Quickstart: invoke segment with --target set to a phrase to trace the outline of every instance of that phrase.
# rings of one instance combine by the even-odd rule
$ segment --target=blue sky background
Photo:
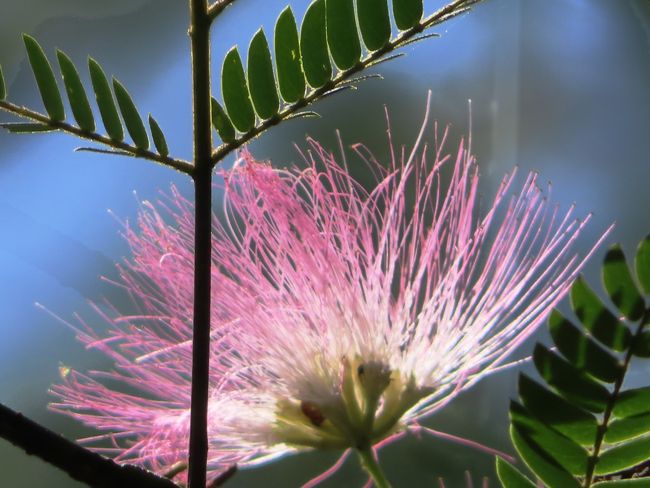
[[[389,106],[396,140],[410,144],[422,119],[427,90],[433,90],[433,118],[452,125],[453,145],[468,128],[468,99],[472,99],[474,148],[484,177],[482,190],[489,196],[504,173],[518,163],[523,173],[535,169],[553,183],[553,199],[565,207],[575,200],[581,213],[596,212],[583,245],[616,220],[617,228],[609,242],[621,241],[628,252],[650,229],[650,150],[650,7],[643,0],[487,0],[470,14],[454,20],[436,30],[442,37],[405,48],[406,56],[377,69],[386,79],[367,81],[356,91],[329,98],[315,106],[323,119],[291,121],[265,134],[250,146],[255,156],[284,166],[300,160],[293,144],[300,145],[308,133],[333,148],[337,128],[346,143],[365,142],[380,158],[386,151],[383,105]],[[57,381],[59,363],[82,368],[104,364],[102,359],[81,349],[69,330],[33,305],[38,302],[67,319],[75,312],[91,316],[87,301],[113,294],[97,277],[114,275],[114,262],[127,254],[118,221],[107,212],[109,208],[120,219],[134,218],[138,200],[153,199],[173,183],[189,196],[192,188],[184,177],[144,161],[73,152],[80,142],[65,135],[14,136],[0,133],[0,364],[0,401],[73,438],[87,432],[75,423],[47,412],[48,386]],[[191,155],[190,85],[186,5],[178,0],[115,0],[108,2],[81,0],[27,0],[4,6],[0,24],[0,56],[12,100],[40,110],[41,106],[22,47],[20,32],[34,34],[52,55],[55,46],[65,50],[80,67],[89,53],[129,88],[143,113],[152,112],[164,128],[173,154],[187,158]],[[408,440],[385,451],[384,464],[396,486],[431,486],[438,476],[446,476],[455,487],[463,470],[492,477],[492,458],[433,439]],[[510,449],[505,427],[508,398],[515,393],[515,372],[486,381],[432,420],[434,427],[481,440],[499,448]],[[214,26],[213,63],[217,74],[225,52],[235,43],[244,54],[250,38],[261,24],[270,35],[275,19],[286,3],[278,0],[239,0]],[[308,454],[237,476],[228,486],[297,486],[328,466],[333,457]],[[3,482],[12,487],[77,486],[63,475],[0,441]],[[352,462],[328,486],[361,486],[364,478]],[[593,280],[597,280],[601,251],[585,272]],[[301,19],[308,1],[291,1],[297,18]],[[639,383],[649,370],[637,367],[630,381]],[[441,1],[424,1],[427,13],[442,5]]]

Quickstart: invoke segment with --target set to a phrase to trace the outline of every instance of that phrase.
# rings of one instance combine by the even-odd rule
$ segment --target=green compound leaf
[[[608,425],[605,437],[605,441],[610,444],[617,443],[634,438],[647,433],[650,433],[650,413],[637,415],[614,421]]]
[[[153,141],[157,151],[161,156],[166,157],[169,155],[168,147],[165,136],[157,121],[155,119],[150,113],[148,119]]]
[[[251,41],[248,53],[248,81],[251,97],[256,111],[259,117],[264,120],[270,118],[278,112],[279,108],[279,100],[274,76],[272,60],[267,39],[262,29],[259,29]]]
[[[5,129],[11,133],[22,134],[31,134],[36,133],[49,132],[57,130],[56,128],[46,125],[38,123],[2,123],[0,126]]]
[[[63,121],[65,118],[65,112],[61,95],[59,91],[54,73],[50,64],[40,44],[31,36],[24,34],[23,39],[28,55],[29,60],[44,104],[47,112],[50,118],[55,121]]]
[[[526,408],[541,421],[583,446],[591,446],[595,442],[598,425],[596,418],[591,414],[575,406],[530,378],[524,374],[520,374],[519,381],[519,395]]]
[[[212,125],[219,135],[219,136],[224,143],[229,143],[235,140],[236,136],[235,129],[224,109],[214,97],[212,97],[211,115],[212,119]]]
[[[642,240],[637,249],[635,260],[635,268],[638,281],[646,295],[650,295],[650,234]]]
[[[603,268],[603,279],[605,287],[613,302],[626,317],[631,320],[636,320],[640,319],[644,312],[644,302],[633,280],[623,252],[620,245],[615,245],[608,251]]]
[[[130,95],[124,86],[118,80],[114,78],[113,83],[116,98],[127,129],[137,148],[146,151],[149,147],[149,140],[144,123]]]
[[[594,488],[650,488],[650,478],[639,478],[635,479],[630,479],[610,480],[596,483],[591,486]]]
[[[569,473],[515,425],[511,425],[510,430],[511,438],[516,449],[526,464],[546,485],[551,487],[574,488],[580,488],[579,484],[570,473]]]
[[[337,67],[341,70],[346,70],[354,66],[359,60],[361,56],[361,47],[356,24],[353,0],[326,0],[326,17],[327,39],[331,55]]]
[[[497,475],[501,483],[504,488],[536,488],[536,485],[513,466],[502,458],[498,457],[496,461],[496,467]]]
[[[650,331],[644,331],[640,336],[636,338],[634,346],[632,351],[636,356],[644,358],[650,358]]]
[[[609,392],[600,384],[584,375],[569,363],[542,345],[537,343],[533,355],[533,359],[538,372],[547,383],[556,389],[568,400],[590,411],[597,412],[602,412],[605,408],[609,399]]]
[[[595,472],[598,476],[617,472],[637,465],[650,459],[650,437],[643,437],[621,445],[609,449],[601,454],[596,465]]]
[[[233,124],[239,131],[243,133],[247,132],[253,128],[255,123],[255,115],[247,84],[242,62],[236,46],[227,53],[222,68],[222,92],[226,108],[229,116]]]
[[[403,31],[407,30],[418,24],[422,17],[423,13],[423,0],[393,0],[393,12],[396,24],[399,29]]]
[[[124,138],[124,131],[108,80],[101,66],[93,59],[89,58],[88,63],[89,71],[97,104],[102,118],[102,121],[109,137],[114,141],[121,142]]]
[[[571,305],[578,318],[591,335],[603,344],[617,351],[622,351],[627,348],[631,339],[631,331],[624,325],[608,310],[582,277],[576,280],[571,289]]]
[[[587,468],[588,454],[586,450],[571,440],[550,428],[538,420],[524,407],[516,402],[512,401],[510,408],[510,416],[512,424],[521,432],[554,459],[565,469],[572,474],[577,475],[583,474]]]
[[[278,81],[281,95],[284,101],[288,103],[293,103],[299,100],[304,96],[305,90],[305,79],[302,66],[298,33],[296,22],[293,12],[290,7],[286,7],[278,18],[275,29],[274,41],[276,62]]]
[[[391,30],[389,10],[387,0],[357,0],[357,9],[359,25],[364,43],[369,51],[376,51],[385,46],[390,39]]]
[[[549,317],[549,326],[551,335],[560,352],[578,369],[608,383],[613,383],[619,378],[622,369],[617,358],[610,354],[579,330],[555,309]]]
[[[96,129],[94,116],[78,72],[75,66],[71,60],[64,52],[57,50],[57,58],[63,78],[65,87],[73,114],[80,128],[85,131],[93,133]]]
[[[639,388],[627,390],[621,393],[617,401],[613,410],[613,416],[617,418],[625,418],[636,415],[650,413],[650,387]]]
[[[326,24],[326,17],[325,0],[316,0],[309,7],[303,20],[300,35],[300,46],[305,77],[310,86],[314,88],[319,88],[329,81],[332,76],[332,70],[327,43]]]
[[[7,90],[5,80],[2,69],[1,65],[0,68],[0,101],[4,101],[6,99],[7,95]]]

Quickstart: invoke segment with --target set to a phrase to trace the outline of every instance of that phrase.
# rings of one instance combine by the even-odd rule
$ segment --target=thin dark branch
[[[128,465],[120,465],[111,460],[84,448],[68,440],[5,406],[0,404],[0,436],[23,450],[29,455],[35,456],[67,473],[71,478],[97,488],[179,488],[172,481],[158,476],[139,467]]]
[[[584,488],[590,488],[595,481],[594,475],[600,452],[603,446],[605,435],[614,410],[615,405],[619,398],[623,384],[631,362],[636,344],[642,336],[645,326],[650,324],[650,309],[646,309],[643,316],[631,341],[624,358],[618,379],[616,381],[608,402],[604,411],[602,420],[599,425],[597,432],[593,450],[589,458],[586,475],[584,481]]]
[[[226,8],[232,4],[236,0],[218,0],[208,8],[208,15],[211,22],[222,13]]]
[[[208,447],[207,427],[208,423],[211,287],[211,236],[212,214],[212,167],[211,162],[212,142],[210,68],[210,22],[207,0],[189,0],[192,71],[193,108],[195,213],[193,326],[191,404],[188,479],[190,488],[205,488]]]
[[[223,472],[215,479],[211,482],[208,488],[217,488],[222,486],[235,475],[238,471],[238,466],[235,464],[233,464]]]
[[[318,100],[350,79],[356,74],[365,69],[378,63],[382,58],[420,34],[425,30],[468,11],[468,8],[482,0],[454,0],[434,13],[422,20],[419,24],[408,30],[400,33],[397,37],[378,50],[371,53],[351,68],[341,72],[323,86],[311,92],[304,98],[295,103],[288,105],[280,112],[241,136],[232,142],[220,146],[212,153],[212,160],[213,166],[217,164],[232,152],[258,136],[270,128],[288,119],[293,114]]]
[[[96,133],[88,132],[70,124],[63,122],[54,121],[44,115],[21,106],[16,105],[6,101],[0,101],[0,109],[18,116],[27,119],[40,123],[55,130],[65,132],[76,136],[80,138],[96,142],[115,149],[123,151],[134,157],[150,160],[171,168],[185,174],[192,175],[194,168],[189,162],[164,156],[147,150],[143,150],[124,142],[115,141],[106,136]]]

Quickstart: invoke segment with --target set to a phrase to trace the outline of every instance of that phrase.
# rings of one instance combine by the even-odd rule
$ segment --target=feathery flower
[[[529,174],[519,193],[509,195],[515,172],[504,178],[493,201],[480,204],[478,166],[463,142],[454,158],[443,153],[446,130],[432,148],[422,142],[424,126],[412,150],[396,149],[390,140],[390,159],[384,167],[360,144],[352,148],[377,180],[369,190],[317,143],[309,140],[305,169],[274,169],[244,151],[232,170],[223,172],[225,217],[213,223],[213,262],[211,376],[209,412],[209,467],[212,477],[233,463],[247,465],[304,448],[369,451],[402,434],[499,366],[509,354],[529,336],[564,295],[586,259],[578,257],[573,246],[588,217],[581,221],[549,204],[538,187],[536,174]],[[170,197],[158,206],[144,202],[137,228],[125,231],[134,257],[121,268],[121,283],[142,311],[137,316],[101,311],[110,326],[104,336],[85,325],[77,328],[78,337],[86,346],[105,352],[115,363],[114,371],[83,374],[66,369],[63,384],[52,387],[59,400],[53,407],[107,433],[91,440],[110,440],[118,460],[140,463],[160,472],[186,458],[189,430],[191,344],[193,207],[174,189]]]

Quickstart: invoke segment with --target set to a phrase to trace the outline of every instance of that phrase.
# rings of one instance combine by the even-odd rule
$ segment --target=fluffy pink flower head
[[[224,172],[225,218],[213,220],[211,385],[209,415],[209,467],[213,474],[235,462],[246,465],[302,448],[344,449],[374,446],[406,430],[499,366],[536,328],[566,292],[583,263],[573,246],[586,221],[573,218],[573,207],[565,213],[550,205],[537,185],[537,175],[529,174],[520,190],[510,194],[514,173],[504,178],[492,201],[479,199],[479,168],[464,142],[454,157],[443,154],[446,130],[432,147],[422,141],[424,127],[412,149],[396,149],[390,140],[390,160],[383,166],[362,146],[354,146],[355,164],[365,164],[376,180],[370,189],[349,175],[347,163],[337,164],[333,155],[311,140],[305,153],[306,169],[275,169],[243,152],[232,170]],[[141,309],[139,316],[103,312],[110,329],[102,336],[86,325],[77,329],[80,341],[109,355],[116,362],[114,371],[85,374],[67,370],[64,382],[52,389],[60,400],[53,407],[107,433],[100,438],[112,440],[119,460],[137,462],[160,471],[186,458],[189,427],[191,345],[193,206],[175,191],[160,206],[144,203],[136,229],[126,229],[133,256],[121,270],[121,283]]]

